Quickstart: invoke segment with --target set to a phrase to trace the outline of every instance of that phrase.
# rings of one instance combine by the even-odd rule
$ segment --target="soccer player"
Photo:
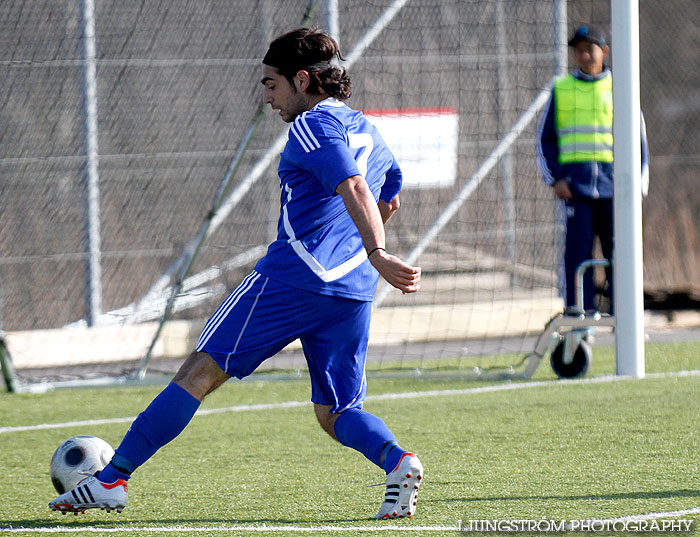
[[[336,42],[323,31],[301,28],[274,39],[262,62],[263,99],[292,127],[278,168],[281,185],[281,209],[277,237],[266,254],[206,323],[196,347],[169,384],[134,421],[106,468],[50,502],[52,510],[77,513],[93,507],[121,511],[127,502],[127,482],[133,472],[182,431],[190,421],[204,397],[232,377],[242,378],[250,374],[265,360],[300,338],[308,366],[312,387],[311,397],[319,424],[332,438],[358,451],[386,472],[386,492],[376,519],[410,517],[415,513],[417,492],[424,472],[417,456],[402,449],[383,420],[361,409],[366,391],[365,364],[372,301],[379,275],[403,293],[418,292],[421,270],[386,252],[384,224],[398,208],[402,175],[394,157],[375,128],[363,116],[343,103],[351,94],[350,78],[337,62],[343,58]]]

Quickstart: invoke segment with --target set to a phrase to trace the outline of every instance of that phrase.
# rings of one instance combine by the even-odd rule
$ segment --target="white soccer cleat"
[[[415,454],[408,452],[403,454],[395,469],[387,475],[385,498],[375,518],[379,519],[412,518],[416,511],[417,497],[419,487],[424,474],[423,467],[418,458]]]
[[[121,478],[111,484],[104,483],[98,480],[96,476],[91,476],[82,481],[73,489],[55,498],[48,505],[54,511],[59,511],[63,514],[70,512],[76,514],[83,513],[88,509],[99,508],[108,512],[114,509],[119,513],[125,508],[128,496],[127,487],[127,482]]]

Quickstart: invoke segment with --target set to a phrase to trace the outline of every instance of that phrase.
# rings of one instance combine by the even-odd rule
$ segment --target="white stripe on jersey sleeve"
[[[291,131],[304,149],[307,153],[316,149],[320,148],[320,144],[309,127],[305,119],[306,112],[297,117],[293,123]]]
[[[312,150],[307,141],[303,133],[299,131],[296,121],[291,126],[290,132],[297,140],[306,153],[310,152]]]
[[[307,112],[306,112],[301,115],[300,124],[302,128],[311,140],[312,144],[316,149],[320,148],[320,144],[313,133],[308,124],[306,120],[306,116]]]

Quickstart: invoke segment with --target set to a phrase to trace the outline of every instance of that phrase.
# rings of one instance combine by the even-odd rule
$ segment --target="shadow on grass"
[[[118,525],[121,528],[150,526],[157,527],[167,527],[190,526],[201,528],[212,527],[226,527],[259,526],[267,525],[274,526],[284,526],[288,525],[313,527],[321,525],[377,522],[379,529],[384,522],[368,518],[326,519],[322,520],[258,518],[254,519],[211,519],[203,518],[187,519],[183,518],[173,519],[132,519],[108,518],[97,520],[79,515],[66,515],[60,519],[50,518],[44,518],[17,520],[6,520],[0,521],[0,532],[12,529],[17,530],[21,528],[31,529],[40,527],[53,529],[58,528],[112,528]]]

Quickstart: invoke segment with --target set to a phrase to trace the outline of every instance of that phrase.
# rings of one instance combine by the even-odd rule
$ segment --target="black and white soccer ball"
[[[52,482],[59,495],[72,489],[82,480],[101,470],[111,461],[114,451],[110,444],[98,437],[86,435],[81,435],[68,438],[54,452],[50,465],[50,474]]]

